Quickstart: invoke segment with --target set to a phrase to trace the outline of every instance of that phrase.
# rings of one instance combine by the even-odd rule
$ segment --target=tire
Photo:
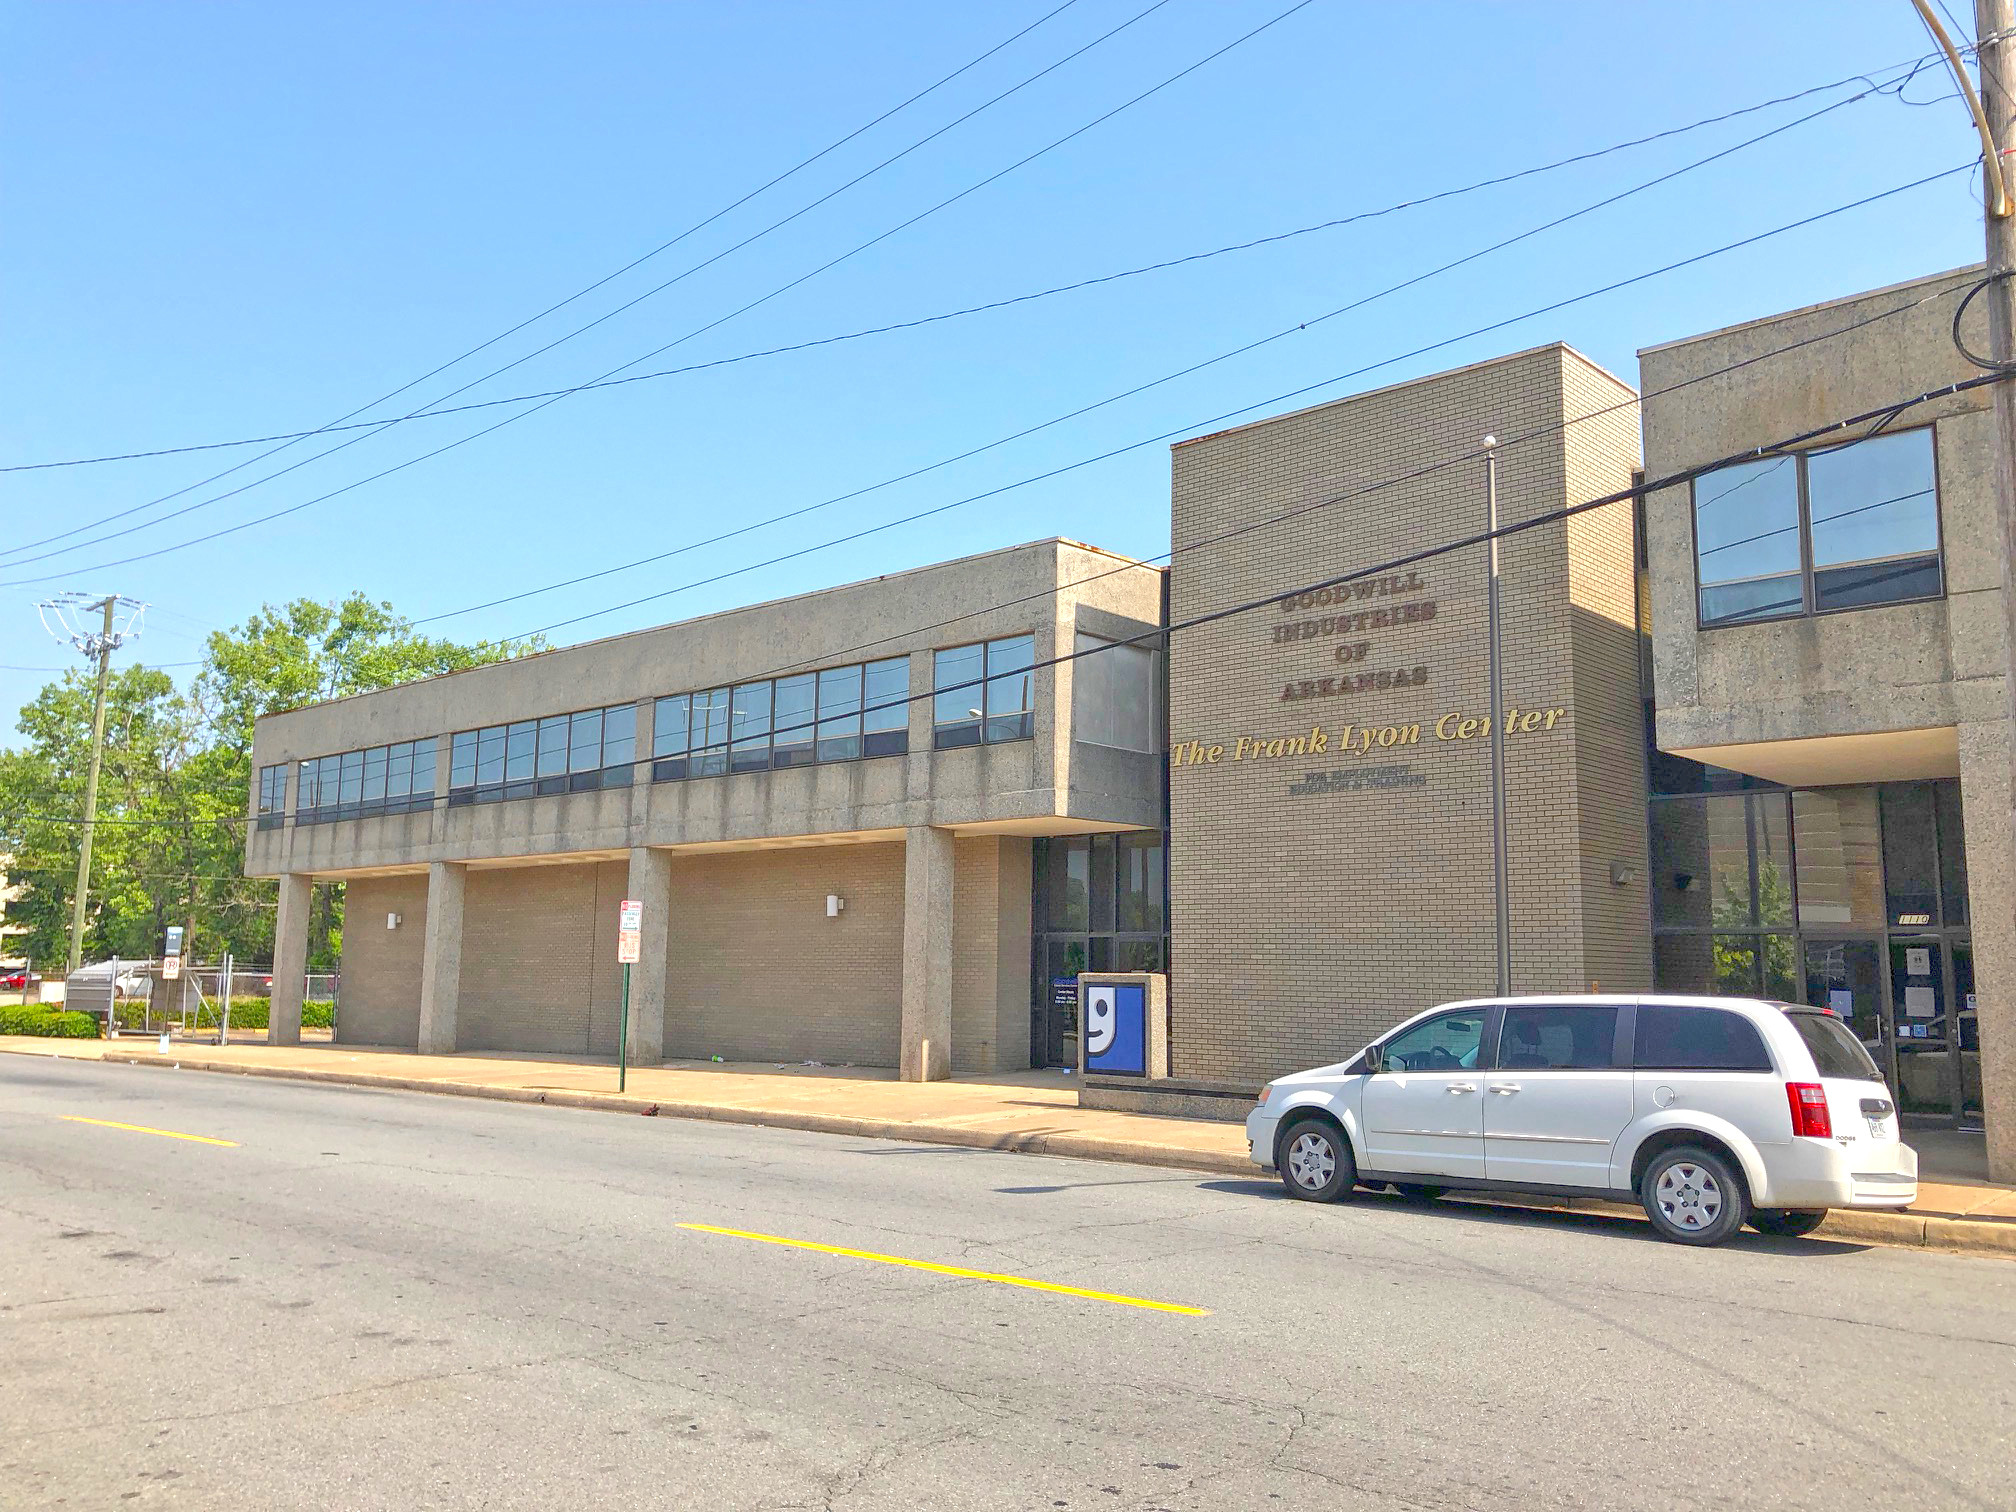
[[[1355,1160],[1342,1130],[1326,1119],[1306,1116],[1292,1120],[1281,1132],[1277,1145],[1277,1167],[1287,1195],[1302,1201],[1332,1202],[1350,1192],[1356,1181]]]
[[[1721,1245],[1736,1234],[1750,1216],[1747,1193],[1739,1175],[1724,1157],[1699,1147],[1681,1146],[1659,1152],[1645,1170],[1641,1191],[1643,1206],[1654,1229],[1664,1240],[1698,1246]]]
[[[1396,1183],[1390,1183],[1394,1192],[1402,1198],[1411,1202],[1430,1202],[1438,1200],[1445,1194],[1445,1188],[1439,1186],[1413,1183]]]
[[[1761,1233],[1775,1237],[1800,1238],[1812,1234],[1827,1217],[1827,1210],[1790,1210],[1779,1209],[1754,1211],[1749,1218],[1750,1225]]]

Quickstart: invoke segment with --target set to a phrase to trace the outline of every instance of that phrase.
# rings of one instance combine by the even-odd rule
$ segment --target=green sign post
[[[618,1091],[625,1091],[627,1084],[627,1048],[630,1005],[631,966],[641,958],[642,904],[640,900],[625,899],[620,906],[618,953],[623,979],[619,1033],[619,1068]]]

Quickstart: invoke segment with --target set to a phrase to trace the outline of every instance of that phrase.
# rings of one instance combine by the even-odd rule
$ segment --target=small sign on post
[[[641,959],[642,900],[626,899],[621,902],[619,914],[618,959],[622,966],[623,980],[619,1026],[619,1094],[627,1088],[627,1042],[629,1011],[631,966]]]
[[[173,981],[179,979],[181,972],[181,957],[176,954],[171,954],[164,957],[162,965],[162,975],[164,980]]]

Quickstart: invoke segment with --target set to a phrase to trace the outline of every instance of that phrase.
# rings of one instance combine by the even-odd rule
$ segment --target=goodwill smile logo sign
[[[1142,1076],[1146,1074],[1146,990],[1141,984],[1097,984],[1085,988],[1084,1021],[1085,1070],[1090,1073]]]

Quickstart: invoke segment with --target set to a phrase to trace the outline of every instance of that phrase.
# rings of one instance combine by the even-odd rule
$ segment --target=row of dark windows
[[[456,733],[452,738],[448,803],[452,806],[630,785],[635,754],[636,705],[621,704]]]
[[[1636,1070],[1771,1072],[1774,1068],[1758,1028],[1741,1014],[1715,1008],[1638,1004],[1630,1044],[1618,1045],[1619,1007],[1586,1005],[1506,1005],[1495,1050],[1497,1070]],[[1396,1035],[1382,1046],[1386,1068],[1400,1073],[1491,1069],[1495,1061],[1484,1043],[1487,1008],[1440,1014]]]
[[[904,753],[908,750],[908,658],[898,657],[797,675],[662,697],[655,702],[652,780],[661,781],[765,770]]]
[[[296,798],[296,823],[308,824],[422,810],[432,807],[436,777],[436,743],[431,737],[299,761]],[[276,809],[284,803],[284,767],[273,800]],[[267,797],[265,775],[262,771],[262,820]]]

